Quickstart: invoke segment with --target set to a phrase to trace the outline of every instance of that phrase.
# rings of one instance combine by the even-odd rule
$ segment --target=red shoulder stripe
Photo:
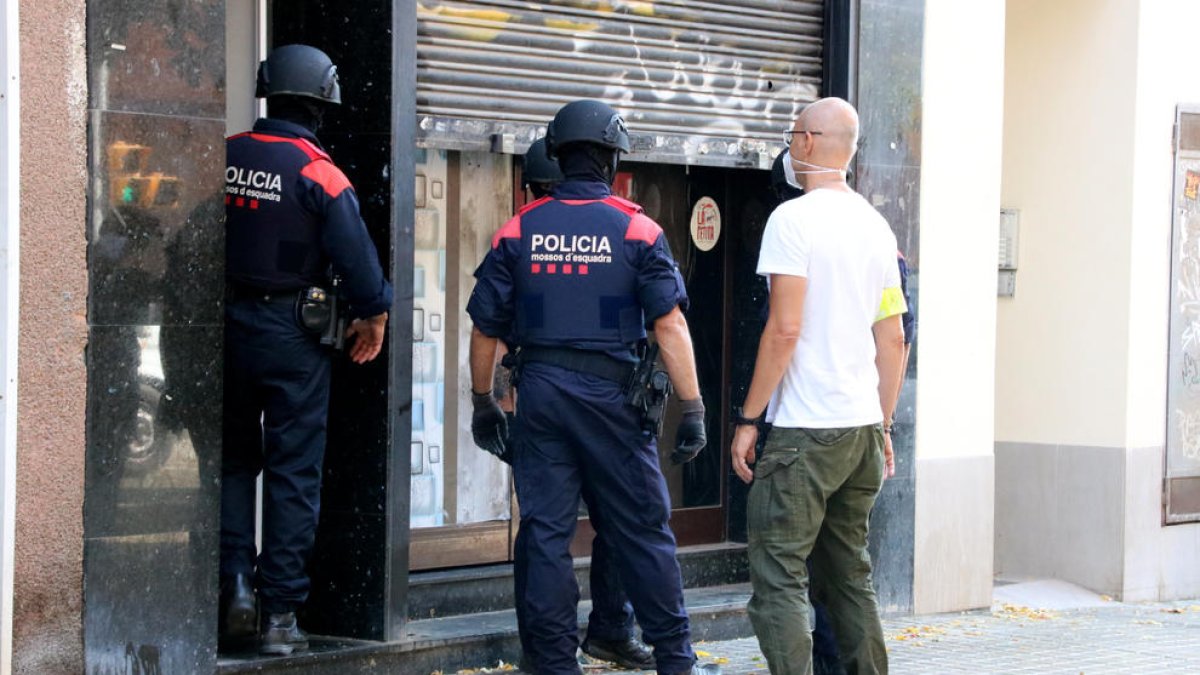
[[[301,171],[301,175],[315,182],[323,188],[335,200],[345,189],[353,187],[342,171],[335,166],[332,162],[326,159],[319,159],[309,164]]]
[[[228,137],[226,140],[229,141],[242,138],[244,137],[251,136],[251,132],[242,132]]]
[[[602,201],[607,204],[629,215],[643,212],[643,208],[639,205],[631,201],[615,195],[611,195]]]
[[[522,208],[520,213],[509,220],[496,232],[492,240],[492,248],[494,249],[498,247],[503,239],[514,238],[519,240],[521,236],[520,221],[521,213],[525,213],[532,204]],[[533,204],[539,203],[535,201]],[[539,202],[544,200],[538,200]]]
[[[249,132],[250,137],[254,140],[261,142],[274,143],[288,143],[296,147],[306,154],[310,160],[324,159],[331,161],[330,156],[314,144],[306,139],[275,136],[266,134]]]
[[[552,197],[546,196],[526,204],[519,209],[517,213],[519,215],[523,214],[536,207],[551,201]]]
[[[631,219],[625,234],[625,240],[631,240],[644,242],[648,245],[653,245],[656,240],[661,236],[663,232],[660,226],[654,221],[643,213],[637,212]]]

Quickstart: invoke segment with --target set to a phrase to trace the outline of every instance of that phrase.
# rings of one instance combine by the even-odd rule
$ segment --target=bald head
[[[794,129],[818,132],[821,134],[812,136],[813,146],[809,161],[826,166],[841,168],[847,168],[855,152],[858,140],[859,125],[857,112],[851,104],[841,98],[830,97],[820,99],[805,107],[797,119]]]

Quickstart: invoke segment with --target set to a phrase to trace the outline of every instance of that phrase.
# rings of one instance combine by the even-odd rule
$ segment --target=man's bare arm
[[[899,398],[902,393],[907,371],[907,366],[909,362],[911,343],[905,343],[902,354],[901,361],[901,372],[897,389],[897,406]]]
[[[680,400],[694,400],[700,398],[700,393],[695,365],[694,352],[689,330],[685,318],[677,305],[674,309],[656,319],[654,323],[654,332],[661,356],[676,392]]]
[[[890,421],[894,414],[904,367],[904,355],[905,349],[904,336],[900,315],[895,315],[878,321],[872,326],[872,330],[876,347],[876,363],[879,379],[878,388],[881,408],[885,421]]]
[[[473,326],[470,341],[470,350],[469,359],[472,387],[473,392],[482,393],[491,392],[498,349],[498,339],[483,334],[478,328]]]
[[[895,474],[895,463],[890,428],[895,409],[905,362],[904,334],[900,315],[895,315],[878,321],[872,326],[872,330],[876,347],[876,363],[879,379],[878,392],[885,425],[889,427],[884,434],[885,478],[890,477]]]

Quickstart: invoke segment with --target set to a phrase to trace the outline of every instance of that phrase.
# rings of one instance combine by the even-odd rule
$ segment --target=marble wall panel
[[[896,235],[899,250],[906,256],[910,268],[909,293],[916,310],[919,281],[919,230],[922,50],[924,26],[924,0],[861,0],[859,21],[857,79],[857,105],[860,116],[860,146],[854,167],[856,188],[888,221]],[[915,424],[916,349],[912,350],[905,385],[897,408],[894,447],[896,455],[896,476],[885,482],[872,516],[871,541],[876,585],[881,607],[887,613],[908,613],[913,609],[913,569],[916,469],[913,430]]]
[[[84,507],[84,645],[87,672],[211,672],[215,664],[222,338],[224,233],[221,196],[224,164],[224,2],[208,0],[155,3],[139,0],[93,0],[87,3],[90,155],[90,211],[86,226],[88,257],[87,438]]]
[[[144,0],[90,0],[88,8],[89,106],[94,109],[213,119],[222,119],[225,113],[225,2],[209,0],[168,0],[164,2],[148,2]]]
[[[89,264],[89,324],[98,325],[219,324],[223,313],[221,298],[224,270],[223,227],[224,121],[171,116],[95,111],[91,113],[93,136],[93,188],[88,232]]]

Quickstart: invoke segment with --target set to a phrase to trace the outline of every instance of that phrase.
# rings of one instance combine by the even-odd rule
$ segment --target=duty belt
[[[246,285],[231,281],[226,282],[226,299],[230,301],[253,300],[268,302],[292,302],[296,301],[302,289],[276,290]]]
[[[548,364],[610,380],[626,386],[635,368],[635,363],[621,361],[600,352],[562,348],[534,346],[521,348],[518,353],[518,361],[522,363],[532,362]]]

